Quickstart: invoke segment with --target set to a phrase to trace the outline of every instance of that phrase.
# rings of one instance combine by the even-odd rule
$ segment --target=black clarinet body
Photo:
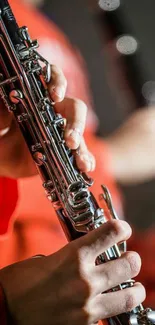
[[[50,65],[36,50],[38,43],[31,40],[26,27],[19,28],[7,0],[0,0],[0,97],[8,110],[13,113],[16,120],[21,130],[33,159],[35,162],[43,182],[43,186],[46,192],[48,199],[52,202],[62,227],[69,241],[73,240],[99,227],[108,220],[104,210],[100,208],[97,201],[89,190],[92,184],[92,180],[86,175],[80,172],[75,164],[72,152],[66,145],[63,137],[64,131],[64,123],[63,119],[60,115],[55,113],[53,104],[48,93],[47,84],[51,78],[50,71]],[[145,309],[140,305],[129,313],[115,316],[107,320],[110,325],[114,325],[129,324],[133,325],[146,324],[155,324],[155,313],[149,308]],[[119,258],[121,254],[120,247],[115,245],[99,256],[96,263],[103,263],[112,259]],[[111,218],[118,218],[112,205],[111,197],[106,187],[102,185],[103,193],[103,198],[105,202]],[[134,280],[129,280],[110,290],[112,291],[121,290],[134,285]]]

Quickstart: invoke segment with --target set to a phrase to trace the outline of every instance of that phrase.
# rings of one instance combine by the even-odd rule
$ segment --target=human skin
[[[2,285],[5,296],[9,321],[10,324],[21,325],[48,325],[52,324],[59,325],[75,323],[73,325],[90,325],[102,319],[118,314],[129,311],[141,303],[145,298],[145,290],[141,284],[137,283],[132,287],[115,292],[100,294],[138,274],[140,270],[141,263],[139,255],[134,252],[126,252],[120,258],[101,265],[95,266],[96,257],[110,247],[129,238],[131,234],[131,228],[125,221],[111,220],[99,228],[84,236],[79,239],[72,242],[54,254],[38,258],[29,259],[9,266],[0,270],[0,284]],[[71,99],[65,98],[65,94],[67,83],[61,71],[57,68],[52,66],[52,82],[49,83],[49,91],[54,102],[56,102],[55,109],[66,118],[65,139],[67,144],[71,149],[75,150],[79,147],[79,155],[76,155],[77,164],[80,169],[84,171],[89,171],[93,170],[95,166],[95,162],[94,158],[87,148],[83,136],[86,118],[86,105],[82,102],[76,99]],[[30,176],[36,173],[36,170],[23,138],[12,116],[2,105],[0,112],[0,150],[1,154],[0,161],[0,174],[4,176],[16,177]]]
[[[78,147],[78,155],[75,155],[78,167],[83,171],[87,172],[92,171],[95,167],[95,160],[93,156],[88,150],[83,137],[83,134],[85,126],[87,111],[86,105],[80,99],[65,98],[65,94],[67,86],[67,82],[61,70],[55,66],[51,66],[51,80],[49,83],[48,88],[52,99],[55,103],[54,107],[56,112],[62,115],[66,119],[65,138],[66,143],[71,149],[76,150]],[[37,171],[26,144],[15,120],[12,114],[7,111],[2,102],[0,102],[0,175],[14,178],[31,176],[37,173]]]
[[[79,239],[72,242],[54,254],[43,257],[29,259],[9,266],[0,270],[0,279],[5,295],[7,304],[9,320],[9,325],[13,324],[18,325],[47,325],[80,324],[84,325],[93,324],[99,320],[115,315],[130,311],[145,299],[145,290],[141,284],[137,283],[131,288],[124,289],[116,292],[102,293],[132,277],[135,277],[139,272],[141,263],[139,255],[134,252],[128,252],[123,254],[120,258],[95,267],[95,260],[98,255],[115,244],[129,238],[131,234],[131,227],[124,221],[113,220],[106,223],[99,228]]]

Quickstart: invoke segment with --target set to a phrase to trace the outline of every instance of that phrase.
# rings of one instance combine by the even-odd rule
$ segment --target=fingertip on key
[[[70,149],[75,150],[79,147],[81,139],[81,134],[80,130],[76,129],[71,130],[67,131],[66,130],[66,134],[65,136],[66,140],[66,144],[68,145]]]
[[[56,102],[61,102],[64,98],[65,94],[65,90],[64,87],[58,86],[60,87],[53,87],[51,91],[51,96],[53,101]]]

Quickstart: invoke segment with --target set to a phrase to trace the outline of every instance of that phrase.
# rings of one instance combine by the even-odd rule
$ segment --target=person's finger
[[[75,151],[75,157],[78,168],[83,172],[89,172],[94,170],[96,165],[94,156],[89,152],[84,139],[82,136],[81,141],[79,148]]]
[[[59,102],[63,100],[64,99],[67,87],[67,82],[65,77],[61,69],[54,65],[51,65],[51,80],[48,85],[48,87],[51,97],[54,102]]]
[[[116,260],[110,261],[100,265],[94,266],[94,272],[93,270],[95,280],[94,283],[95,283],[93,291],[94,295],[107,291],[112,288],[126,281],[131,278],[137,276],[140,270],[141,264],[141,260],[139,255],[135,252],[129,252],[122,254],[122,256]]]
[[[92,315],[91,323],[92,322],[98,321],[98,320],[107,318],[124,313],[126,313],[132,310],[139,305],[144,301],[146,296],[145,289],[140,283],[135,283],[133,287],[120,290],[116,292],[112,292],[98,295],[98,296],[93,299],[92,300],[88,308],[89,308],[88,312]],[[91,311],[93,310],[93,316],[91,312]]]
[[[95,261],[96,257],[98,256],[117,243],[127,240],[131,235],[131,228],[128,223],[122,220],[112,220],[108,221],[100,227],[99,228],[92,231],[90,233],[74,242],[72,243],[79,246],[80,248],[79,252],[80,256],[79,256],[81,260],[86,260],[91,262]]]
[[[82,135],[84,131],[86,120],[87,108],[83,101],[77,99],[65,98],[62,102],[56,103],[55,106],[56,112],[61,114],[62,116],[66,118],[67,122],[64,135],[67,146],[71,149],[76,149],[79,147],[81,140]]]

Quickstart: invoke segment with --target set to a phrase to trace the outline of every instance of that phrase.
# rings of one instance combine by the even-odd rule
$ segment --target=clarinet
[[[7,0],[0,0],[0,97],[8,110],[13,113],[16,120],[21,130],[33,159],[36,165],[43,182],[43,186],[46,192],[47,198],[51,201],[53,205],[61,225],[69,241],[76,239],[99,227],[107,221],[105,210],[109,212],[111,218],[118,219],[113,206],[110,194],[107,188],[102,185],[105,209],[101,209],[97,201],[93,195],[89,190],[93,182],[86,174],[80,172],[75,163],[72,151],[66,146],[63,135],[64,133],[64,121],[61,115],[55,113],[53,104],[48,93],[47,84],[50,80],[51,76],[50,64],[36,51],[38,44],[36,40],[32,41],[29,35],[27,27],[18,27],[14,16]],[[132,311],[119,315],[107,319],[109,325],[128,325],[155,324],[155,312],[148,308],[146,310],[141,304]],[[121,249],[118,245],[114,245],[98,257],[96,263],[103,263],[121,257]],[[129,280],[110,290],[111,291],[123,290],[134,285],[134,280]]]

